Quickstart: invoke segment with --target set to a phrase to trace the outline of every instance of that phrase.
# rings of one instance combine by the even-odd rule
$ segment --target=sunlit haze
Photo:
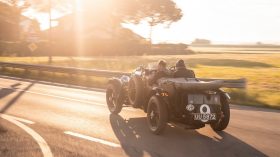
[[[170,42],[189,42],[196,38],[202,38],[209,39],[215,42],[224,43],[231,43],[254,42],[260,41],[267,42],[280,42],[280,1],[276,0],[210,0],[176,0],[177,5],[183,10],[184,16],[179,22],[173,24],[169,29],[159,26],[154,29],[153,37],[154,41],[163,42],[165,41]],[[136,26],[130,26],[134,31],[144,36],[148,37],[148,26],[144,24]]]
[[[227,157],[231,156],[248,157],[280,157],[280,37],[280,0],[0,0],[0,157],[57,157],[81,156],[86,157],[206,157]]]
[[[188,43],[197,38],[209,39],[215,43],[228,43],[232,44],[245,43],[254,43],[260,41],[266,43],[280,43],[280,0],[210,0],[176,0],[177,5],[183,10],[184,16],[180,21],[172,24],[170,28],[160,25],[155,27],[153,33],[153,42],[174,42],[176,43],[181,42]],[[143,23],[138,25],[124,24],[124,26],[130,28],[135,32],[148,39],[149,27],[146,23]],[[47,14],[33,15],[41,22],[41,29],[48,29],[48,18]],[[58,17],[62,15],[55,12],[53,12],[54,17]],[[28,14],[32,14],[31,10]]]

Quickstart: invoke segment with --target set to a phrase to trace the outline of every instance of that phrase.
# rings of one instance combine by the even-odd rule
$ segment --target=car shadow
[[[123,119],[120,115],[116,115],[110,114],[110,120],[111,126],[123,149],[128,156],[133,157],[140,157],[144,156],[148,154],[153,157],[164,156],[174,156],[178,157],[189,156],[203,156],[201,157],[210,156],[266,156],[266,155],[235,137],[226,132],[222,132],[218,134],[210,129],[209,128],[210,132],[205,133],[206,128],[202,132],[198,130],[185,130],[181,128],[168,125],[165,131],[162,135],[154,135],[149,131],[147,126],[145,117],[131,118],[127,120]]]

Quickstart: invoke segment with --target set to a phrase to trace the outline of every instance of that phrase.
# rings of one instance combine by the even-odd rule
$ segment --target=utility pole
[[[51,64],[52,62],[52,45],[53,47],[52,42],[52,17],[51,10],[52,4],[51,0],[49,0],[49,54],[48,63]]]
[[[149,40],[152,45],[152,36],[153,30],[153,26],[154,25],[150,24],[149,36]]]
[[[149,32],[149,36],[150,48],[150,53],[152,53],[153,49],[152,37],[153,29],[153,28],[155,24],[154,25],[154,20],[153,17],[149,23],[150,28]]]

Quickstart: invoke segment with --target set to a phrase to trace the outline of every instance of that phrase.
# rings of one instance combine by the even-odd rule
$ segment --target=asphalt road
[[[196,130],[185,130],[179,127],[168,126],[164,134],[159,136],[150,134],[146,124],[144,111],[130,108],[124,108],[119,116],[110,115],[105,102],[105,95],[104,91],[96,89],[87,89],[50,83],[24,80],[0,76],[0,123],[0,157],[22,157],[42,156],[47,157],[68,156],[66,157],[77,156],[103,157],[110,156],[116,157],[120,156],[137,157],[147,156],[158,157],[213,156],[280,156],[280,122],[280,111],[277,110],[231,105],[231,120],[229,126],[224,132],[216,133],[208,126],[204,128]]]

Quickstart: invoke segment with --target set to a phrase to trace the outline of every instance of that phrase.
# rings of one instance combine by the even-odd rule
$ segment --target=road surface
[[[82,88],[46,82],[41,82],[0,76],[0,157],[25,157],[40,156],[44,157],[77,156],[103,157],[110,156],[117,157],[121,156],[136,157],[148,156],[155,157],[216,156],[279,156],[280,152],[280,122],[280,111],[277,110],[231,105],[231,120],[229,126],[224,132],[218,133],[214,132],[209,126],[196,130],[185,130],[182,128],[169,125],[163,135],[157,136],[150,133],[146,124],[144,112],[140,110],[131,108],[124,108],[119,115],[110,115],[105,102],[105,94],[103,90]]]

